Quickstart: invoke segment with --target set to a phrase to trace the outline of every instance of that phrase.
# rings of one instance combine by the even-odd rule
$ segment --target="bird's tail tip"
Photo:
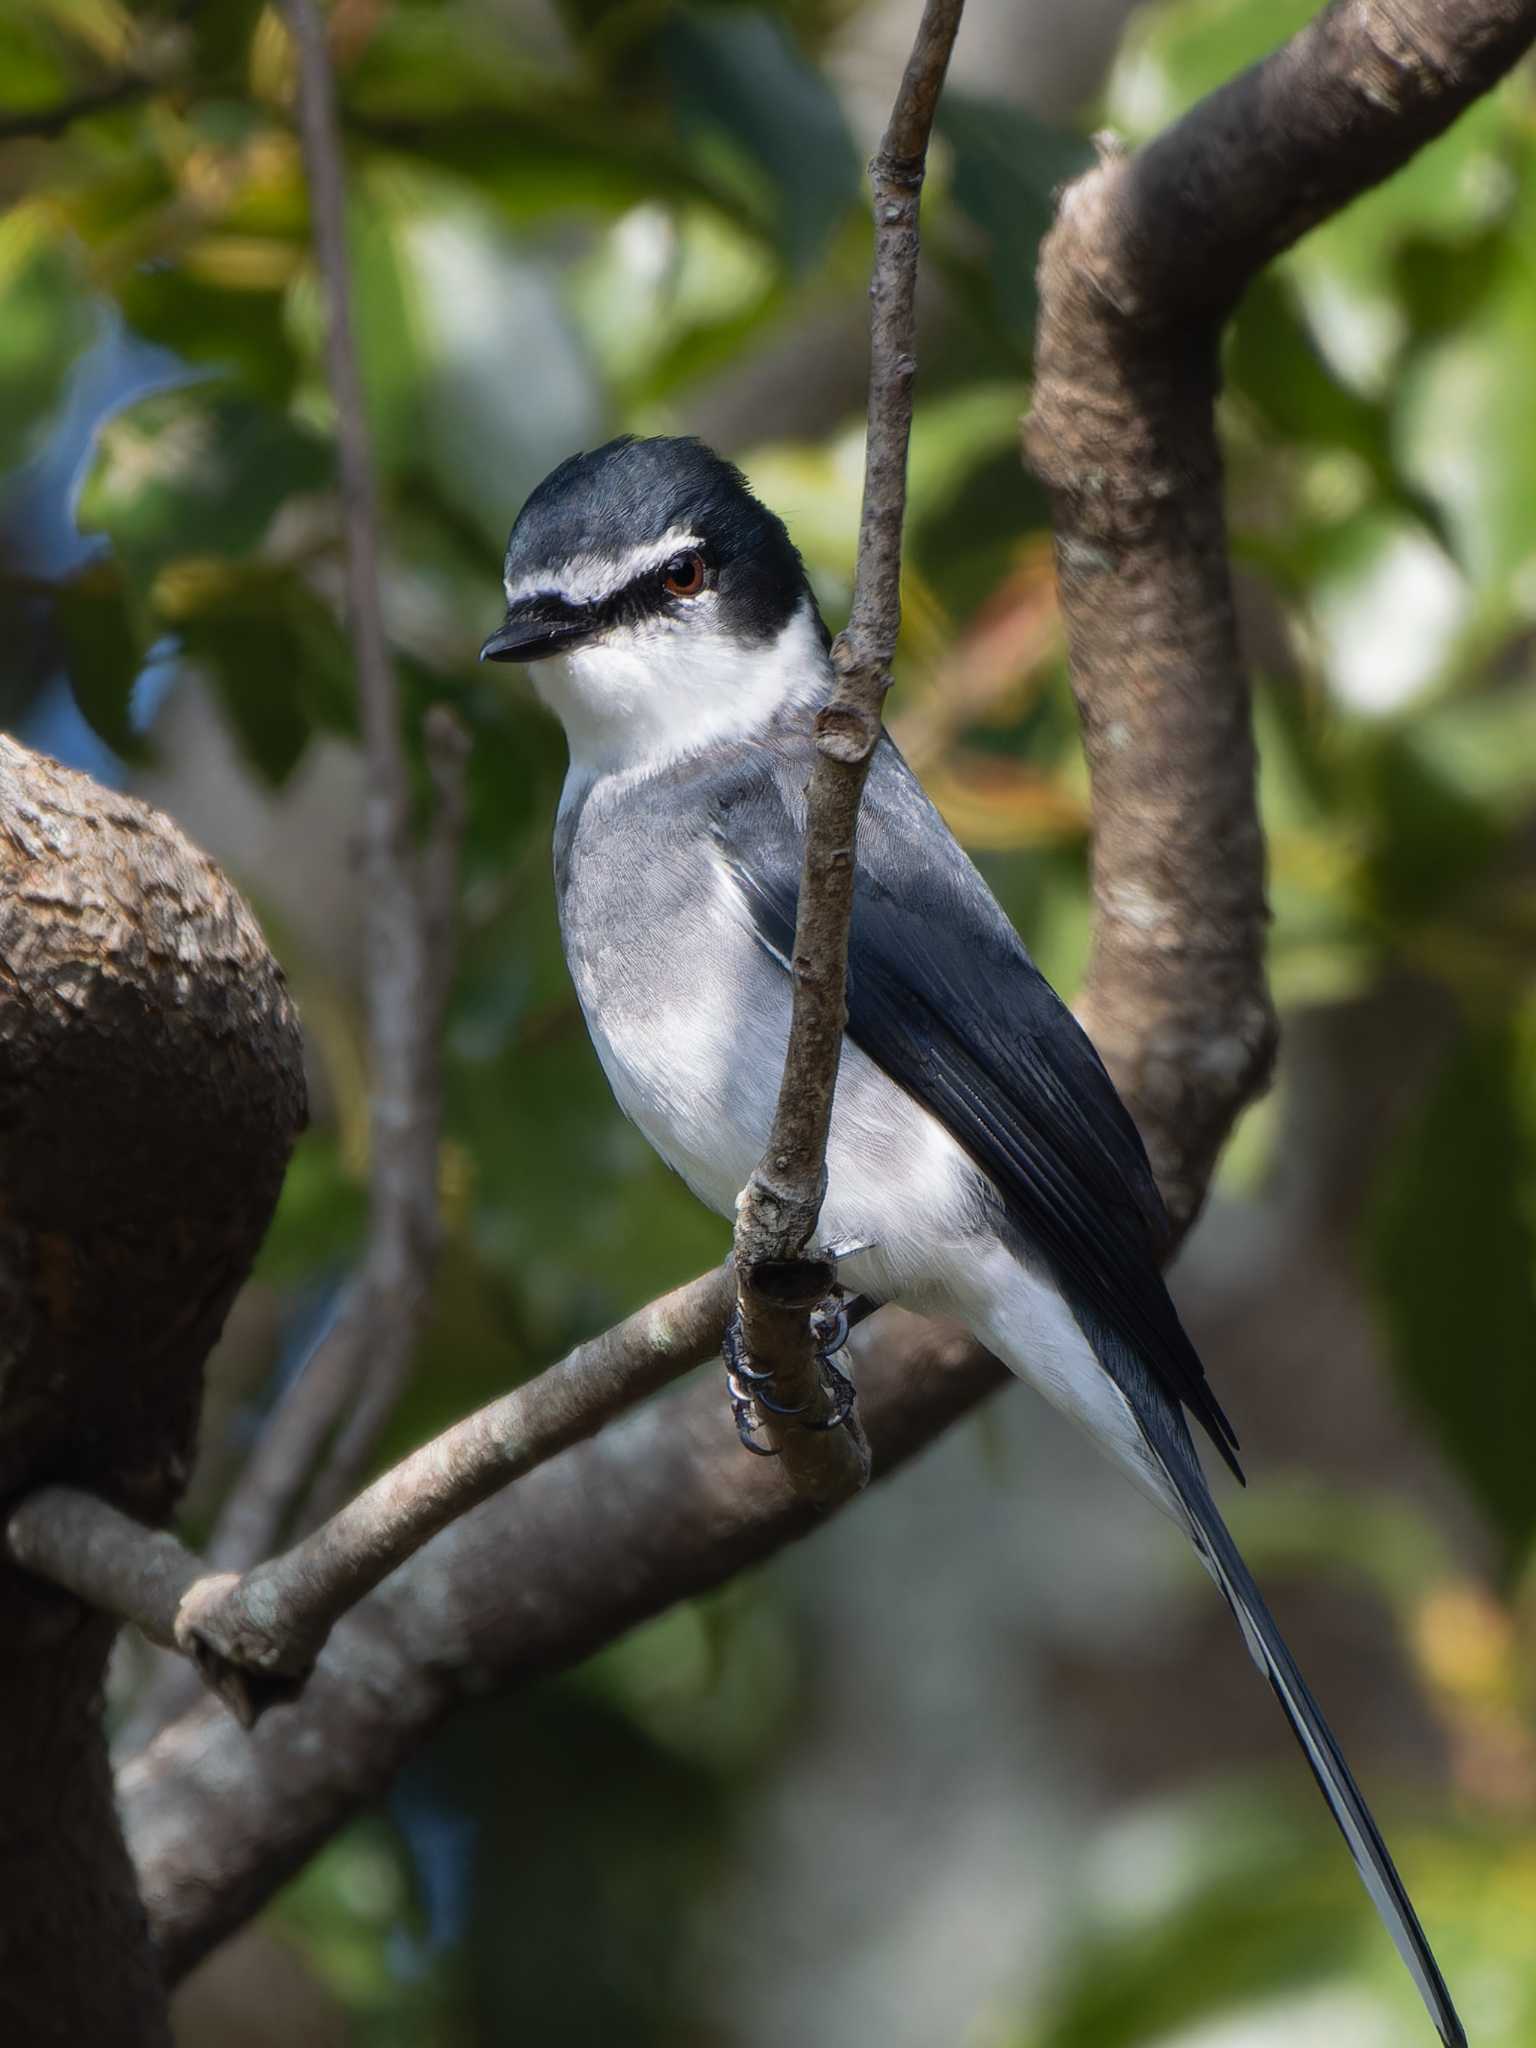
[[[1419,1991],[1445,2048],[1468,2048],[1466,2033],[1414,1908],[1375,1821],[1324,1718],[1218,1511],[1197,1474],[1184,1483],[1166,1458],[1163,1465],[1191,1520],[1197,1547],[1233,1609],[1252,1656],[1275,1693],[1348,1848],[1367,1891]]]

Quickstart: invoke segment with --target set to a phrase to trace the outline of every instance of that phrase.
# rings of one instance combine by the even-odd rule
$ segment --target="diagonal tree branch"
[[[717,1386],[708,1379],[664,1397],[546,1465],[454,1523],[341,1622],[302,1701],[265,1718],[249,1736],[210,1702],[197,1707],[118,1773],[124,1823],[166,1970],[174,1980],[249,1915],[341,1824],[380,1792],[407,1757],[457,1704],[561,1668],[676,1600],[707,1590],[817,1526],[824,1512],[795,1493],[779,1461],[745,1458],[721,1413]],[[961,1333],[885,1311],[860,1359],[861,1401],[880,1472],[892,1471],[1005,1375]]]
[[[796,1488],[822,1504],[844,1498],[867,1482],[870,1458],[856,1422],[837,1428],[816,1359],[809,1315],[836,1277],[830,1265],[803,1257],[819,1218],[825,1187],[825,1157],[845,1019],[845,984],[859,807],[876,745],[900,626],[900,572],[915,358],[919,204],[933,122],[964,0],[928,0],[882,142],[871,164],[875,239],[864,491],[851,618],[832,649],[837,684],[817,719],[793,957],[793,1020],[769,1144],[741,1199],[734,1235],[743,1348],[759,1370],[770,1372],[775,1401],[804,1415],[785,1427],[766,1406],[758,1410],[760,1429],[778,1449]]]
[[[1284,242],[1399,164],[1514,62],[1536,32],[1536,10],[1504,0],[1351,0],[1131,158],[1112,157],[1067,192],[1041,264],[1043,302],[1031,451],[1048,476],[1058,512],[1060,570],[1092,780],[1101,935],[1086,1007],[1149,1142],[1180,1234],[1198,1205],[1215,1147],[1263,1076],[1272,1029],[1262,974],[1263,891],[1243,672],[1233,633],[1213,418],[1215,328],[1250,276]],[[303,1858],[379,1790],[412,1747],[464,1695],[572,1663],[637,1620],[724,1578],[803,1533],[817,1517],[776,1466],[741,1460],[706,1387],[673,1396],[558,1458],[445,1531],[344,1620],[305,1699],[245,1739],[202,1707],[124,1771],[119,1784],[150,1910],[173,1975],[248,1915]],[[872,1330],[861,1369],[861,1404],[878,1470],[912,1452],[1001,1380],[1001,1370],[966,1338],[886,1313]],[[1172,919],[1179,890],[1190,892],[1187,942]]]
[[[137,1626],[153,1643],[189,1657],[242,1726],[250,1729],[268,1707],[299,1696],[336,1621],[450,1522],[719,1351],[734,1288],[732,1273],[719,1267],[650,1304],[531,1381],[466,1418],[408,1456],[292,1549],[242,1574],[213,1570],[169,1533],[148,1528],[95,1495],[64,1486],[40,1487],[11,1512],[3,1533],[12,1559],[102,1611]]]

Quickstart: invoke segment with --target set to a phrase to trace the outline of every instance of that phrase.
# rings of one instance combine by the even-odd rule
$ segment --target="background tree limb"
[[[118,1773],[124,1821],[168,1974],[174,1980],[255,1909],[338,1827],[378,1792],[454,1705],[564,1667],[675,1600],[709,1589],[817,1525],[826,1511],[796,1495],[778,1461],[746,1457],[723,1413],[717,1380],[709,1374],[542,1467],[452,1525],[341,1622],[301,1701],[266,1717],[248,1736],[211,1701],[193,1709]],[[861,1401],[878,1470],[888,1472],[1003,1378],[1002,1369],[959,1333],[886,1311],[882,1335],[860,1354]]]
[[[1107,144],[1099,167],[1070,186],[1040,256],[1036,378],[1026,452],[1051,493],[1061,600],[1093,792],[1094,953],[1080,1007],[1085,1026],[1136,1112],[1177,1233],[1194,1218],[1232,1118],[1267,1079],[1276,1032],[1264,977],[1264,846],[1254,802],[1248,675],[1235,624],[1215,412],[1222,328],[1250,281],[1277,252],[1399,167],[1510,69],[1536,33],[1531,0],[1338,0],[1267,60],[1211,95],[1163,135],[1128,157]]]

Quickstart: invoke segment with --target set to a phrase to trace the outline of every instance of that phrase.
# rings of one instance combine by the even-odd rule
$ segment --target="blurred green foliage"
[[[546,848],[562,748],[519,680],[476,672],[473,651],[497,613],[497,553],[522,496],[558,458],[615,430],[680,430],[761,364],[790,363],[732,450],[796,533],[834,624],[849,590],[860,478],[858,359],[816,339],[862,304],[869,224],[837,54],[859,46],[856,0],[678,8],[651,0],[340,0],[331,19],[350,169],[355,304],[385,495],[388,609],[416,747],[423,710],[450,698],[475,734],[461,970],[448,1035],[443,1182],[450,1232],[435,1330],[384,1455],[438,1427],[622,1310],[721,1255],[724,1237],[616,1117],[578,1025],[554,933]],[[1429,986],[1453,1019],[1431,1087],[1384,1142],[1361,1252],[1404,1393],[1458,1472],[1502,1546],[1505,1594],[1472,1596],[1443,1559],[1399,1619],[1458,1756],[1530,1755],[1532,1705],[1519,1591],[1536,1527],[1528,1470],[1536,1415],[1536,1079],[1533,1033],[1536,569],[1536,105],[1528,76],[1490,97],[1394,182],[1315,234],[1257,285],[1232,328],[1224,409],[1236,551],[1257,670],[1279,998],[1291,1007]],[[0,24],[0,514],[0,606],[10,651],[0,705],[23,720],[61,666],[94,733],[128,764],[157,757],[157,723],[140,679],[148,653],[214,698],[253,775],[280,789],[354,720],[339,588],[333,440],[285,31],[261,0],[19,0]],[[664,1620],[540,1699],[484,1721],[438,1769],[476,1821],[474,1906],[462,1945],[397,1951],[411,1892],[397,1832],[356,1830],[311,1868],[282,1911],[371,2043],[684,2038],[687,1903],[730,1844],[733,1777],[761,1764],[794,1663],[779,1623],[732,1594]],[[1072,982],[1088,940],[1084,791],[1046,564],[1043,500],[1015,457],[1034,321],[1033,254],[1057,185],[1086,162],[1093,119],[1143,138],[1306,18],[1311,0],[1168,0],[1135,16],[1099,107],[1040,120],[1011,99],[958,90],[945,102],[925,218],[930,323],[917,413],[898,732],[1054,976]],[[1037,2048],[1126,2048],[1292,1986],[1346,1979],[1405,2014],[1404,1992],[1334,1843],[1248,1806],[1241,1830],[1207,1807],[1173,1817],[1152,1904],[1087,1907],[1057,1991],[998,2037]],[[1484,2048],[1536,2036],[1528,1926],[1536,1875],[1471,1764],[1459,1816],[1427,1816],[1411,1854]],[[281,1290],[339,1271],[360,1240],[366,1136],[356,996],[325,947],[281,946],[308,1020],[327,1108],[295,1160],[262,1271]],[[115,411],[95,433],[73,503],[96,553],[40,565],[25,511],[91,356],[124,332],[170,352],[187,375]],[[142,85],[49,138],[6,127],[123,77]],[[1261,1177],[1274,1116],[1261,1112],[1233,1149],[1233,1179]],[[1487,1650],[1470,1696],[1455,1675],[1468,1641]]]

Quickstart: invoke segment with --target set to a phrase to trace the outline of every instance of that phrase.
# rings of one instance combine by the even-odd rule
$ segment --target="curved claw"
[[[809,1400],[800,1404],[784,1404],[777,1401],[760,1382],[772,1377],[765,1374],[756,1376],[758,1382],[754,1387],[752,1399],[756,1405],[778,1417],[793,1418],[804,1414],[811,1404]]]
[[[733,1312],[722,1342],[722,1353],[730,1376],[755,1386],[771,1381],[774,1376],[772,1370],[759,1370],[749,1363],[743,1339],[739,1312]]]
[[[756,1441],[756,1426],[752,1419],[752,1401],[741,1390],[735,1375],[727,1371],[727,1389],[733,1416],[739,1439],[745,1449],[757,1456],[770,1458],[781,1455],[778,1447]]]
[[[756,1441],[758,1425],[751,1419],[753,1409],[786,1419],[803,1418],[812,1403],[782,1404],[768,1391],[775,1374],[750,1365],[743,1341],[739,1315],[733,1313],[722,1343],[728,1393],[738,1435],[744,1447],[759,1456],[779,1456],[777,1448]],[[854,1302],[830,1296],[813,1317],[813,1334],[824,1388],[833,1401],[833,1412],[822,1420],[802,1420],[800,1426],[821,1433],[843,1426],[855,1407],[856,1391],[852,1382],[832,1361],[845,1345],[851,1323],[868,1311],[861,1298]]]
[[[841,1297],[829,1297],[812,1319],[812,1328],[818,1356],[825,1366],[846,1343],[849,1329],[847,1306]]]
[[[738,1363],[732,1368],[736,1376],[755,1386],[772,1381],[775,1375],[772,1369],[759,1370],[744,1363]]]
[[[821,1358],[823,1385],[834,1401],[834,1412],[823,1420],[804,1423],[802,1427],[819,1432],[826,1432],[843,1426],[852,1414],[856,1401],[856,1389],[851,1379],[832,1364],[830,1357]]]

